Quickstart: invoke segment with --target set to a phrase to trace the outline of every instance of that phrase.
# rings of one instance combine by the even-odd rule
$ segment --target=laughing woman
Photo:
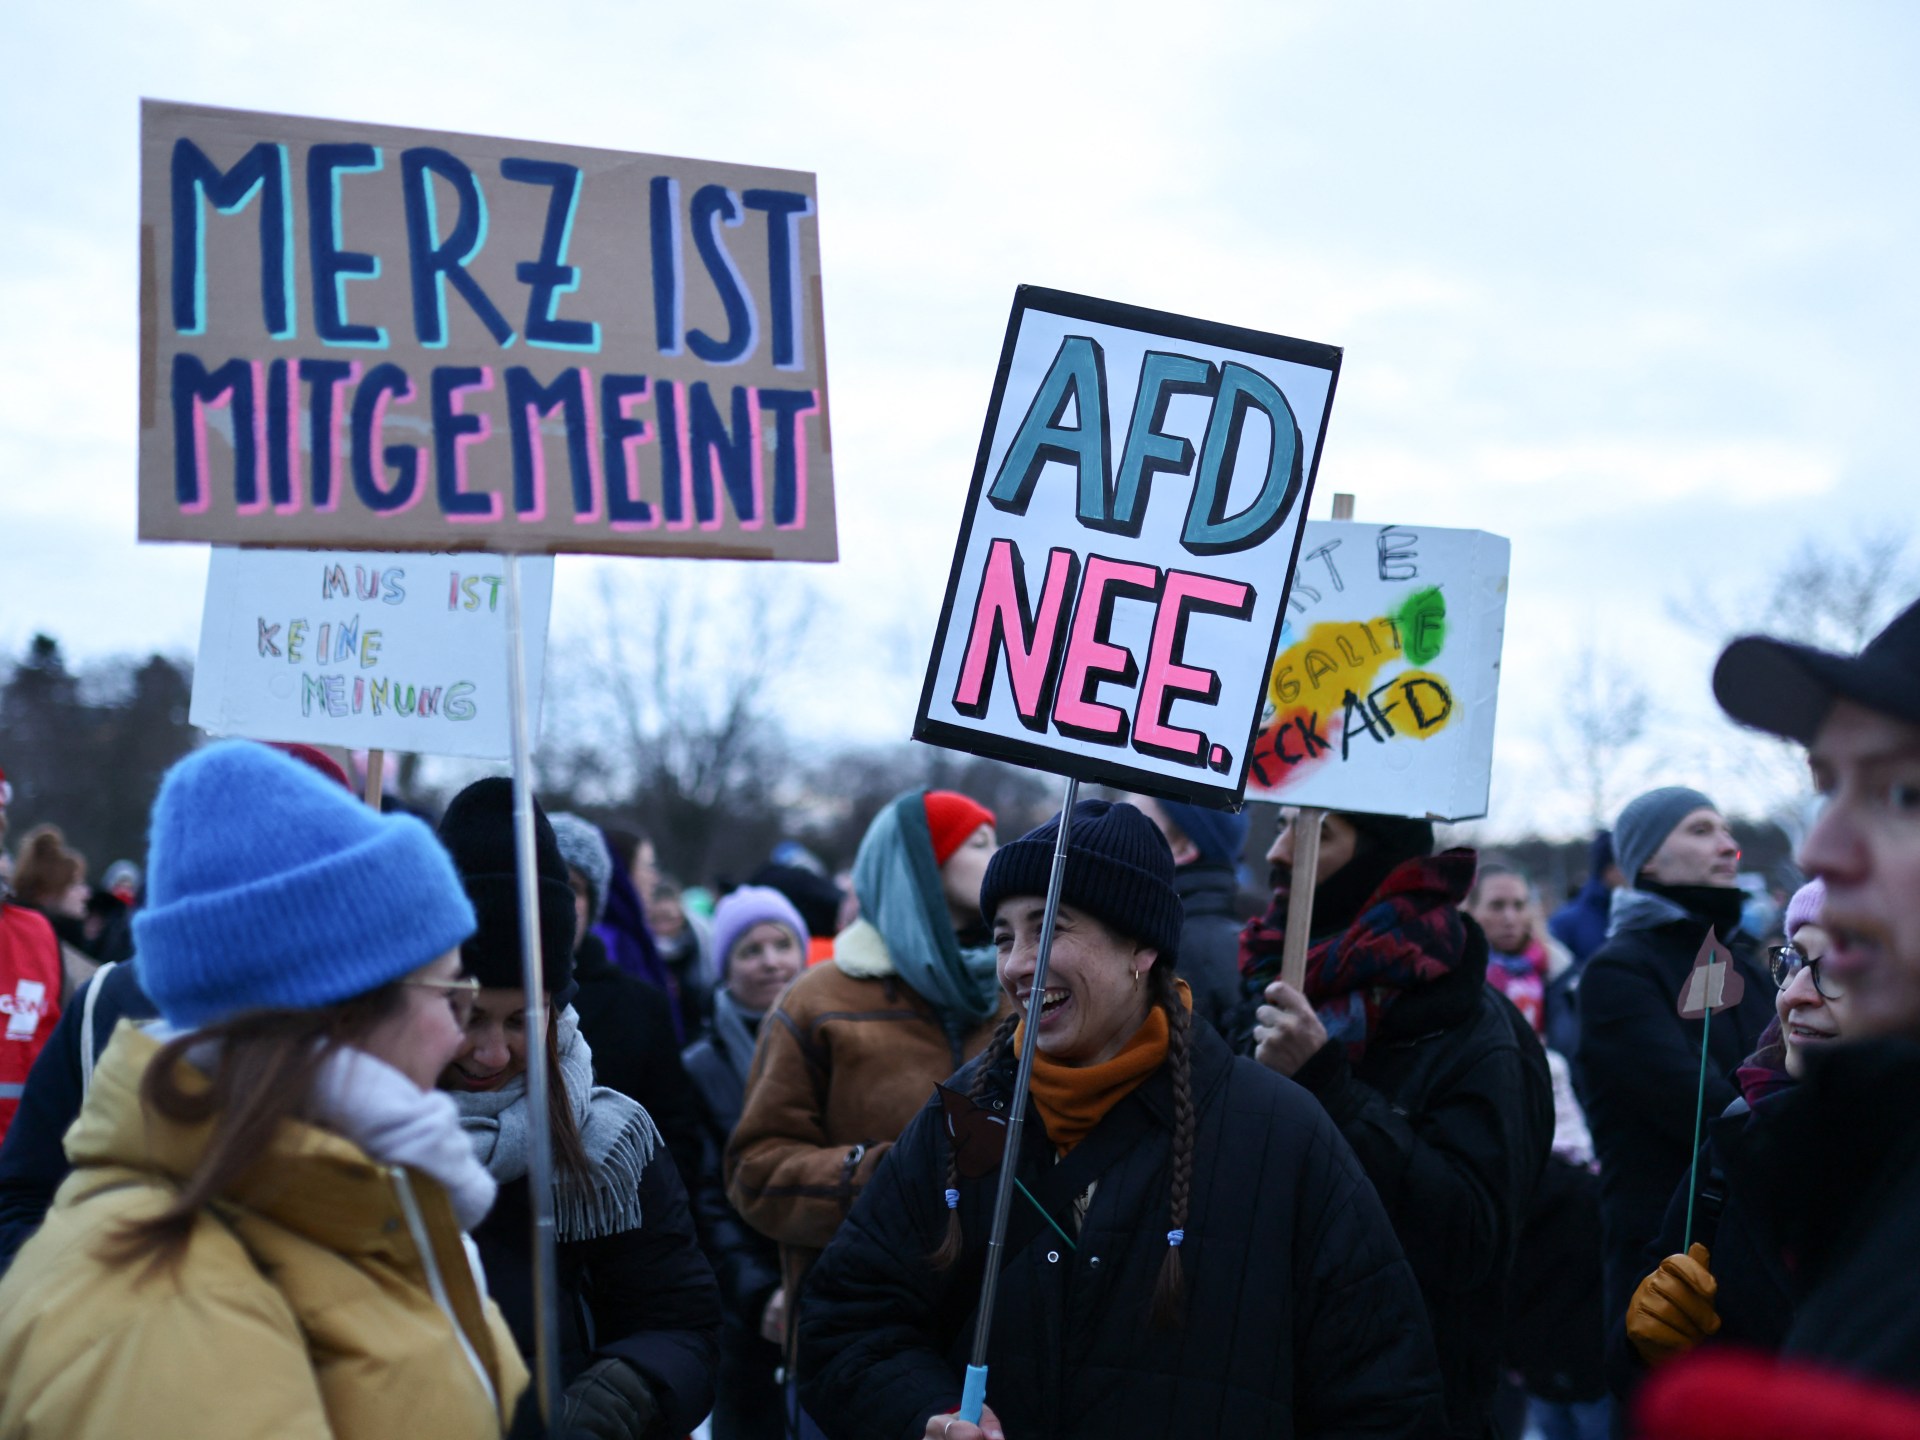
[[[954,1417],[969,1354],[1003,1142],[1023,1019],[1009,1016],[985,1052],[913,1120],[813,1272],[798,1327],[805,1402],[834,1439],[1036,1437],[1430,1435],[1441,1427],[1439,1378],[1420,1293],[1371,1186],[1333,1124],[1304,1091],[1230,1051],[1209,1027],[1192,1024],[1186,986],[1173,978],[1181,915],[1170,852],[1159,831],[1133,806],[1092,800],[1075,807],[1014,1200],[990,1345],[989,1413],[978,1428]],[[997,853],[987,870],[979,906],[992,921],[1001,987],[1023,1012],[1032,985],[1058,817]]]

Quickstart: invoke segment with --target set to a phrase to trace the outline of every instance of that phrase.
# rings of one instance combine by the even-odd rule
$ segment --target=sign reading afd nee
[[[1033,287],[1021,287],[1007,333],[914,733],[920,739],[1087,779],[1221,806],[1240,798],[1340,362],[1339,349]]]
[[[285,546],[647,554],[833,560],[835,547],[814,181],[807,173],[144,101],[142,111],[139,537]]]
[[[492,555],[216,549],[212,553],[190,711],[190,722],[214,734],[487,759],[511,757],[506,590],[503,560]],[[520,564],[530,726],[537,732],[554,562],[535,558]]]

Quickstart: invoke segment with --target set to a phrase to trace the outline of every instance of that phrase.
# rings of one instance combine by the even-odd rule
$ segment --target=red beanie
[[[943,866],[968,838],[983,825],[996,826],[996,818],[992,812],[971,798],[954,791],[934,790],[924,796],[924,805],[937,866]]]
[[[296,742],[267,742],[269,746],[301,762],[351,792],[355,789],[345,770],[329,756],[315,746]]]

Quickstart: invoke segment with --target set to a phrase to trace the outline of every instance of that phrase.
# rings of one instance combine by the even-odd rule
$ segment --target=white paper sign
[[[1221,806],[1239,799],[1286,591],[1341,358],[1337,348],[1024,286],[1009,325],[914,733],[918,739],[1092,780]]]
[[[1303,806],[1447,820],[1477,818],[1487,811],[1510,554],[1508,540],[1485,532],[1417,526],[1312,521],[1305,534],[1277,655],[1268,671],[1267,701],[1253,756],[1247,796]]]
[[[487,759],[511,757],[505,562],[499,556],[477,553],[258,550],[215,547],[212,553],[190,712],[190,722],[216,735]],[[554,565],[550,556],[520,560],[530,727],[537,733]]]

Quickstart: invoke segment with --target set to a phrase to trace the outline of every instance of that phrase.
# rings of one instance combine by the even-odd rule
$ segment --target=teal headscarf
[[[863,917],[880,932],[895,969],[908,984],[940,1012],[949,1030],[969,1029],[992,1017],[999,1005],[995,949],[991,944],[964,949],[958,944],[935,857],[924,804],[924,789],[901,795],[881,811],[867,831],[854,861],[853,882]]]

